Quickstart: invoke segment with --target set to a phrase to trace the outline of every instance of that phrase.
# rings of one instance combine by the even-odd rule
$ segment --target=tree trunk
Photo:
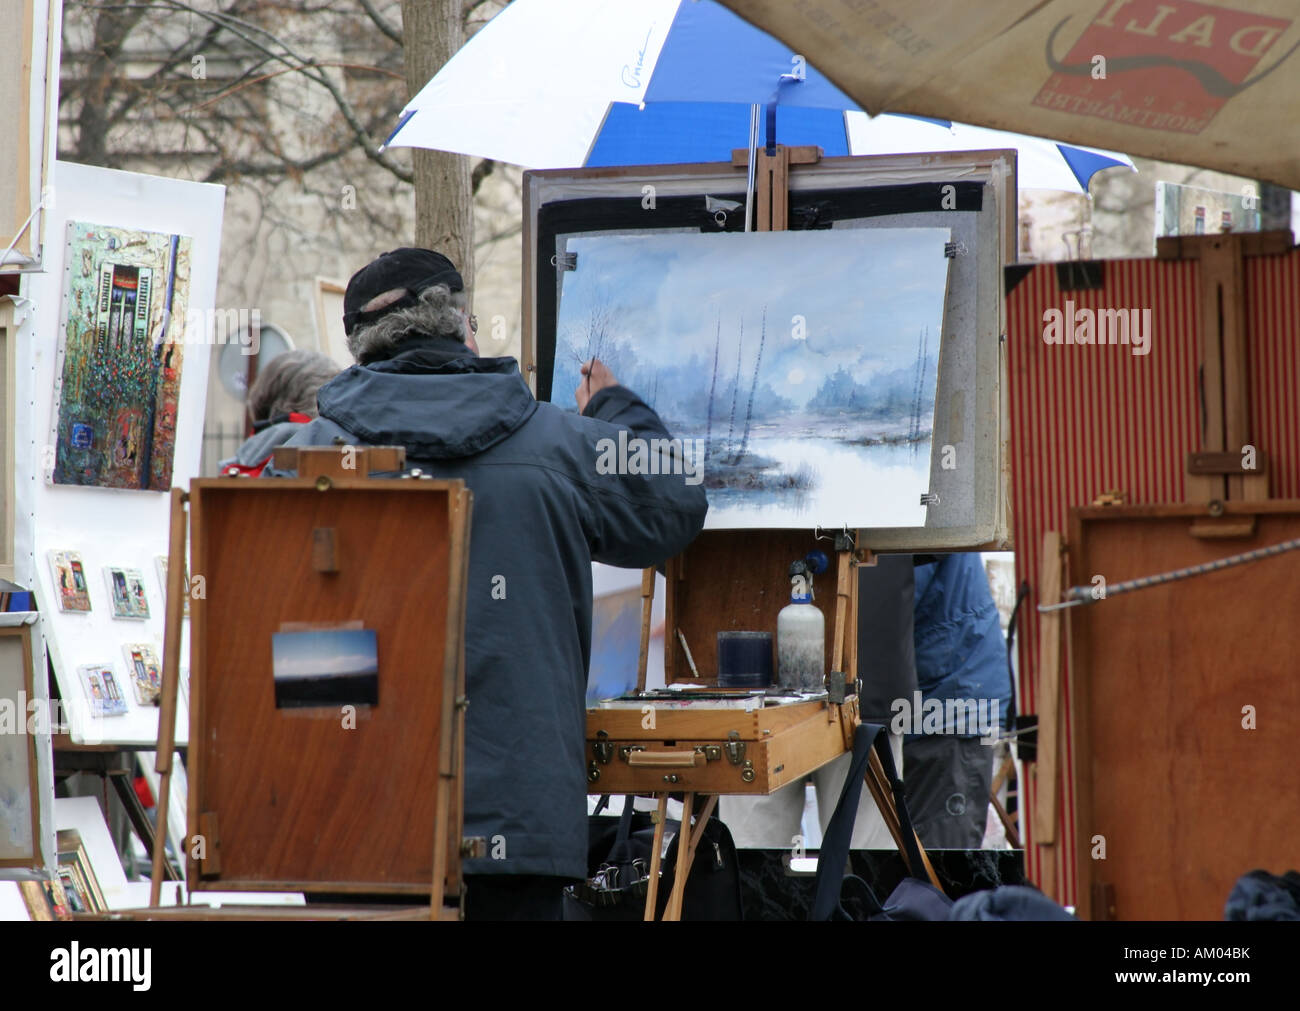
[[[473,273],[473,222],[470,160],[467,156],[412,148],[415,198],[415,245],[443,252],[456,264],[472,297]],[[404,64],[408,92],[413,97],[463,44],[462,0],[402,0]]]

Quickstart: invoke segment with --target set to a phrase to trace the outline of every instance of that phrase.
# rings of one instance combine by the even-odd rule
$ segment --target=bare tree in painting
[[[734,444],[735,415],[738,395],[741,365],[741,358],[743,346],[743,316],[740,323],[737,351],[737,363],[734,382],[728,434],[726,445],[727,453]]]
[[[736,463],[742,460],[746,454],[755,396],[765,341],[766,306],[764,306],[763,311],[760,335],[760,343],[751,382],[751,388],[747,407],[741,446],[735,458]]]
[[[927,366],[926,354],[928,349],[928,328],[923,328],[918,343],[918,353],[914,388],[911,409],[911,419],[909,429],[909,440],[914,455],[917,450],[917,445],[920,435],[922,406]]]
[[[594,300],[588,317],[584,363],[601,356],[611,335],[615,315],[607,295],[601,295]]]
[[[717,331],[715,339],[715,350],[712,375],[709,391],[707,410],[706,441],[705,457],[706,462],[712,455],[711,441],[712,418],[718,370],[720,345],[721,313],[719,309],[717,324]]]

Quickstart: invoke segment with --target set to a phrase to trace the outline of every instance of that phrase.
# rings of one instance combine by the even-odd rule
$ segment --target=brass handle
[[[628,752],[627,761],[630,766],[654,767],[663,768],[695,768],[698,760],[703,757],[694,751],[662,751],[654,752],[642,750]]]

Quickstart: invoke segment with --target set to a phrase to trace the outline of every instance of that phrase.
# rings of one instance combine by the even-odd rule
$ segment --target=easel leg
[[[696,794],[687,794],[684,801],[683,819],[679,841],[678,858],[673,890],[665,911],[664,921],[677,921],[681,919],[685,887],[703,832],[717,805],[717,795],[710,795],[700,811],[694,814],[694,825],[690,824],[691,814],[695,804]]]
[[[650,634],[656,571],[652,566],[643,570],[641,587],[642,609],[638,666],[637,691],[644,691],[647,677]]]
[[[873,751],[869,758],[869,764],[864,779],[906,864],[907,858],[904,846],[901,825],[894,802],[893,794],[878,755]],[[942,891],[942,887],[925,848],[913,830],[913,835],[927,876],[931,883]],[[915,874],[918,868],[908,868]]]
[[[650,865],[644,918],[644,922],[653,922],[655,919],[660,871],[662,846],[667,809],[668,793],[659,793]],[[633,799],[630,795],[624,799],[626,803],[631,803]]]
[[[175,737],[175,723],[179,679],[180,645],[184,604],[189,589],[184,583],[187,570],[185,555],[187,520],[185,506],[188,496],[183,489],[173,488],[171,492],[171,516],[163,664],[158,737],[156,749],[155,768],[160,777],[157,805],[157,837],[153,851],[149,906],[160,906],[162,882],[164,875],[172,765]]]
[[[692,833],[692,817],[695,799],[695,793],[686,793],[683,798],[683,810],[678,839],[677,860],[673,887],[665,910],[664,921],[680,921],[682,903],[686,881],[690,869],[693,850],[691,845]]]

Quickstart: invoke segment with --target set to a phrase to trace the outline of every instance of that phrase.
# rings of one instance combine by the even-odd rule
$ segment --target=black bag
[[[588,880],[565,888],[563,898],[563,916],[564,920],[618,922],[643,920],[654,831],[650,812],[634,812],[633,797],[625,797],[622,814],[616,819],[600,814],[609,803],[609,795],[603,795],[589,821]]]
[[[818,857],[815,895],[809,920],[946,920],[953,901],[924,877],[924,864],[906,805],[902,782],[897,775],[887,736],[882,725],[859,724],[855,734],[851,765],[838,803],[828,825]],[[879,756],[893,795],[903,839],[904,854],[911,873],[894,890],[884,904],[880,903],[870,885],[860,877],[846,874],[850,843],[865,774],[873,746]]]
[[[633,812],[632,796],[625,798],[623,813],[617,820],[599,814],[608,802],[608,796],[603,796],[589,822],[589,879],[564,890],[564,920],[576,921],[626,922],[643,920],[654,834],[651,812]],[[711,816],[698,845],[683,897],[681,920],[742,920],[739,863],[731,833],[721,821]],[[681,835],[680,823],[670,820],[665,823],[665,832],[674,834],[661,864],[661,874],[656,904],[656,916],[661,919],[675,880],[677,853]]]
[[[735,845],[729,829],[715,814],[706,822],[689,871],[682,900],[681,921],[739,921],[743,919],[739,862]],[[657,916],[661,919],[674,883],[678,846],[682,835],[680,831],[674,837],[662,862],[663,871],[657,898]]]

